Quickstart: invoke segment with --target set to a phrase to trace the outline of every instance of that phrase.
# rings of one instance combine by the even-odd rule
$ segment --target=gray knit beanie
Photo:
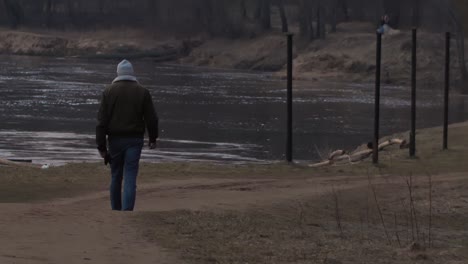
[[[124,60],[118,64],[117,69],[117,74],[118,76],[115,80],[114,78],[113,84],[114,82],[123,81],[132,81],[136,82],[137,80],[137,78],[135,76],[133,66],[128,60]]]

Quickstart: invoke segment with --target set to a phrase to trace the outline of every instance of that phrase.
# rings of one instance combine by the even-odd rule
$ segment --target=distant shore
[[[74,57],[104,59],[149,59],[160,62],[180,63],[186,65],[202,66],[273,72],[277,78],[285,78],[286,48],[285,36],[279,32],[266,33],[252,38],[230,39],[199,37],[178,38],[152,35],[145,32],[129,29],[88,32],[36,32],[32,30],[23,30],[13,31],[6,29],[0,29],[0,54],[46,56]],[[298,80],[321,81],[372,82],[375,77],[375,32],[372,24],[360,23],[339,24],[337,33],[329,33],[325,39],[305,43],[296,36],[294,78]],[[405,85],[410,83],[411,36],[408,31],[398,31],[395,34],[384,36],[383,49],[382,82],[388,84]],[[430,88],[443,81],[443,35],[434,33],[420,32],[419,37],[420,46],[418,50],[418,85],[425,88]],[[453,63],[452,80],[458,81],[457,63]],[[452,61],[456,61],[455,53]]]

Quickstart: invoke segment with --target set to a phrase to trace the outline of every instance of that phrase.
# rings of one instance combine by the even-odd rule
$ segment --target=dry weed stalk
[[[398,243],[401,249],[402,246],[399,234],[398,223],[397,218],[397,214],[395,211],[394,215],[395,225],[395,233],[397,240]]]
[[[410,211],[412,226],[413,241],[415,241],[415,239],[414,234],[416,230],[416,242],[420,242],[420,232],[418,220],[417,213],[415,206],[414,198],[413,181],[412,173],[410,173],[409,180],[407,178],[406,182],[408,187],[409,193],[410,207],[411,213]]]
[[[364,239],[363,223],[364,219],[363,221],[363,217],[364,216],[360,215],[360,235],[361,243],[363,243]]]
[[[397,242],[400,247],[405,243],[401,234],[406,232],[406,243],[409,244],[412,242],[421,243],[424,248],[431,248],[433,244],[433,232],[432,228],[433,224],[433,176],[427,169],[426,172],[428,179],[428,186],[429,192],[428,197],[429,201],[428,216],[428,225],[427,229],[422,226],[419,218],[418,211],[416,207],[416,199],[415,186],[412,172],[406,177],[405,181],[408,191],[407,199],[405,194],[400,200],[403,211],[404,223],[399,220],[398,212],[394,212],[393,218],[394,216],[395,235]],[[392,243],[392,239],[389,234],[379,200],[377,196],[377,192],[368,169],[367,173],[369,188],[368,187],[366,210],[367,223],[368,233],[370,224],[369,221],[369,190],[372,190],[373,196],[380,219],[381,224],[385,232],[386,237],[390,246]],[[404,230],[400,230],[400,226],[405,226]],[[423,225],[427,221],[422,221]],[[361,222],[364,220],[361,216]]]
[[[324,157],[319,149],[315,143],[314,145],[316,152],[319,156],[321,160],[324,160]]]
[[[408,244],[410,243],[409,238],[410,229],[409,225],[410,221],[410,216],[409,209],[408,209],[404,200],[401,200],[401,202],[403,210],[405,213],[406,234],[406,243]]]
[[[338,229],[340,231],[340,235],[343,239],[344,236],[344,233],[341,218],[341,211],[339,205],[339,199],[338,194],[335,189],[336,188],[332,187],[332,195],[334,200],[335,210],[335,218]]]
[[[299,229],[300,229],[302,238],[304,238],[306,235],[306,233],[304,229],[305,217],[305,211],[303,203],[300,201],[298,201],[299,207],[299,217],[298,221]]]
[[[390,237],[388,233],[387,227],[386,227],[384,219],[379,202],[377,198],[377,195],[374,187],[371,181],[370,175],[368,172],[368,179],[369,185],[371,188],[373,192],[374,199],[377,207],[381,222],[382,226],[383,226],[386,237],[390,245],[392,244],[391,241]]]
[[[430,249],[432,246],[432,199],[432,193],[433,187],[432,174],[428,171],[425,172],[427,173],[429,180],[429,217],[428,236],[428,243]]]
[[[366,213],[367,229],[367,240],[369,241],[370,224],[369,213],[370,209],[369,202],[369,190],[370,188],[367,189],[366,206]]]

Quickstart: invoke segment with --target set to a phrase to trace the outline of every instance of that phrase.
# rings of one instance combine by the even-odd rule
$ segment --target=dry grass
[[[402,204],[409,203],[405,182],[400,178],[400,182],[375,184],[374,187],[379,197],[378,204],[367,196],[373,196],[372,191],[365,187],[340,191],[340,227],[336,223],[336,207],[332,193],[296,201],[285,201],[266,207],[255,207],[241,211],[214,210],[200,211],[175,211],[160,213],[142,213],[136,219],[145,237],[181,254],[188,263],[413,263],[417,261],[426,261],[430,263],[459,263],[468,256],[468,225],[465,220],[467,215],[468,195],[462,192],[468,187],[468,179],[458,181],[453,184],[437,183],[434,192],[433,247],[429,248],[428,233],[429,220],[427,196],[429,185],[421,179],[415,184],[414,203],[420,222],[420,240],[413,240],[411,226],[407,218],[408,211]],[[388,224],[384,229],[382,221]]]
[[[84,193],[96,191],[102,189],[109,177],[106,169],[95,164],[76,164],[63,167],[52,168],[45,170],[5,167],[0,167],[0,202],[34,202],[61,197],[70,197]]]
[[[269,206],[253,206],[247,210],[232,210],[176,211],[140,214],[134,219],[145,237],[179,253],[188,263],[416,263],[465,263],[468,258],[468,193],[468,178],[464,176],[468,169],[466,162],[468,156],[467,123],[451,127],[452,150],[443,152],[438,143],[441,129],[431,129],[418,132],[418,159],[409,159],[407,150],[389,150],[382,155],[382,164],[375,167],[366,162],[354,166],[333,167],[316,170],[294,168],[299,174],[285,173],[288,177],[299,177],[330,174],[356,175],[352,177],[332,177],[327,180],[330,190],[319,196],[310,195],[299,200],[284,200]],[[339,189],[354,181],[369,181],[368,185],[352,188]],[[364,176],[369,170],[369,180]],[[280,174],[284,172],[279,165]],[[277,175],[277,170],[271,175]]]

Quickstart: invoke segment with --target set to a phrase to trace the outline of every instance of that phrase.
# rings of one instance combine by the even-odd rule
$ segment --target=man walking
[[[134,211],[136,193],[136,184],[141,154],[144,143],[145,128],[147,129],[149,137],[149,145],[150,149],[155,149],[158,136],[158,118],[153,105],[152,98],[148,90],[142,87],[138,82],[135,76],[132,64],[128,60],[123,60],[117,67],[117,77],[110,86],[105,89],[103,93],[98,115],[98,124],[96,128],[96,140],[101,157],[105,159],[105,163],[110,163],[112,177],[110,189],[110,194],[112,210]],[[123,198],[122,195],[122,181],[124,183]]]

